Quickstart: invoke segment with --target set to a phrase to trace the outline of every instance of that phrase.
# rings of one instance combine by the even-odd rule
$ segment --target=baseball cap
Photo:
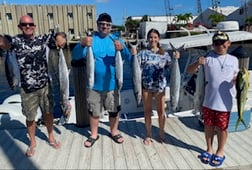
[[[103,14],[100,14],[97,20],[98,21],[102,21],[111,22],[112,24],[112,20],[110,15],[106,13],[101,13]]]
[[[229,39],[229,35],[228,37],[227,33],[219,31],[213,35],[212,40],[213,42],[220,41],[228,41]]]

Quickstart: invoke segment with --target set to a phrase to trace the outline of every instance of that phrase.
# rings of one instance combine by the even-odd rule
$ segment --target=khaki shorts
[[[98,117],[102,115],[100,114],[105,110],[109,112],[112,112],[117,113],[121,110],[120,108],[119,99],[119,95],[118,90],[102,92],[95,91],[90,89],[88,89],[87,92],[87,97],[88,109],[91,114],[92,112],[92,116]]]
[[[38,108],[40,107],[43,114],[53,114],[53,99],[51,90],[48,85],[43,88],[30,93],[25,93],[25,91],[21,88],[20,92],[22,104],[22,113],[27,117],[25,118],[29,121],[31,121],[35,120],[37,113]]]

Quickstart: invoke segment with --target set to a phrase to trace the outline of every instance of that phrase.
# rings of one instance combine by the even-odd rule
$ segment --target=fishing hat
[[[229,35],[228,37],[227,33],[219,31],[213,35],[212,40],[214,42],[219,41],[223,41],[224,42],[229,40]]]
[[[98,23],[98,21],[102,21],[111,22],[112,24],[112,20],[110,15],[106,13],[101,13],[103,14],[100,14],[97,20]]]

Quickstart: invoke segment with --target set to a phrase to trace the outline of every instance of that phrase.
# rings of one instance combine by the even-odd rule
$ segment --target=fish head
[[[244,67],[242,67],[239,71],[237,75],[236,82],[236,86],[237,90],[241,90],[245,88],[249,89],[248,88],[249,84],[249,74],[248,70]]]

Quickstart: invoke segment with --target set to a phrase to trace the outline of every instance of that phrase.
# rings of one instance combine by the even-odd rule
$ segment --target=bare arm
[[[205,58],[206,57],[202,56],[200,57],[199,57],[197,61],[193,63],[188,66],[186,71],[189,73],[194,73],[198,71],[199,66],[205,64]]]

